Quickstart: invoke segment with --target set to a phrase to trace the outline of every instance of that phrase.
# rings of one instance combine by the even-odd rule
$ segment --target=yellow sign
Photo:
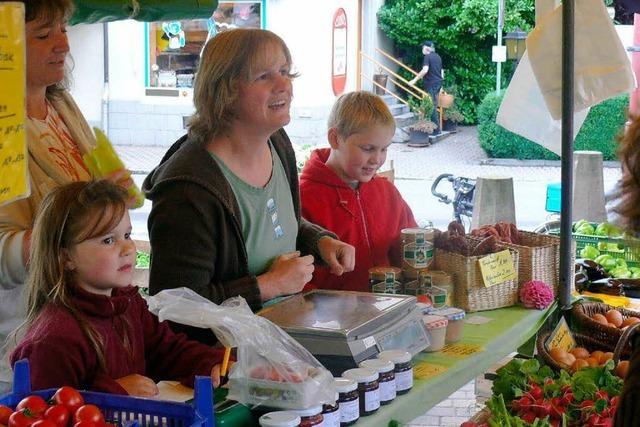
[[[423,379],[428,379],[439,375],[447,370],[447,367],[441,365],[424,362],[422,362],[414,366],[414,378]]]
[[[550,336],[547,340],[546,345],[549,351],[554,348],[560,348],[566,351],[569,351],[576,347],[576,342],[564,318],[561,318],[560,321]]]
[[[27,151],[24,126],[25,112],[25,51],[24,4],[15,2],[0,2],[0,79],[3,89],[0,101],[0,204],[8,203],[16,199],[28,196],[30,192],[27,176]]]
[[[462,358],[467,357],[476,353],[480,352],[484,350],[480,345],[459,343],[457,344],[448,344],[441,350],[443,354],[454,357]]]
[[[509,250],[503,250],[503,251],[488,255],[478,260],[483,278],[485,287],[489,287],[503,283],[510,280],[515,280],[517,277],[514,266],[513,259]]]

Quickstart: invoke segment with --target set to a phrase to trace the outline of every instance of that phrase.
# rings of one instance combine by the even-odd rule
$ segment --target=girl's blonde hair
[[[73,0],[20,0],[25,6],[25,22],[30,22],[36,20],[41,20],[49,24],[57,21],[66,22],[71,18],[75,10],[75,5]],[[65,76],[62,81],[47,87],[46,94],[49,99],[53,99],[60,96],[66,90],[70,87],[70,68],[68,64],[65,64]]]
[[[200,141],[207,141],[212,138],[223,134],[229,130],[235,117],[234,106],[238,98],[239,83],[248,82],[257,68],[269,62],[269,56],[275,47],[282,49],[288,65],[292,65],[290,52],[283,40],[271,31],[259,29],[234,29],[220,33],[210,40],[204,48],[194,85],[194,104],[197,112],[191,117],[189,128],[189,136]],[[289,74],[290,78],[296,78],[297,74]]]
[[[616,210],[622,217],[626,229],[636,233],[640,232],[640,116],[634,118],[626,130],[620,141],[619,153],[619,158],[622,164],[621,200]]]
[[[328,120],[328,127],[337,129],[338,133],[341,137],[346,138],[356,133],[362,132],[376,125],[395,128],[395,121],[388,107],[380,97],[369,92],[363,91],[356,91],[344,94],[337,99],[332,108]]]
[[[57,188],[47,195],[41,204],[36,217],[32,237],[27,283],[27,295],[28,313],[24,325],[30,327],[47,304],[64,308],[72,314],[89,340],[97,355],[101,366],[105,367],[102,339],[73,303],[73,297],[75,290],[70,271],[65,268],[66,254],[75,245],[88,239],[108,233],[119,223],[126,211],[127,192],[122,188],[106,180],[101,181],[75,182]]]

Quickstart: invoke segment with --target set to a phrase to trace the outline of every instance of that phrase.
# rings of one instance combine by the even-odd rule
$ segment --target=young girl
[[[131,223],[126,205],[127,195],[125,190],[107,181],[74,182],[54,190],[43,201],[35,222],[28,281],[28,315],[25,323],[28,328],[26,335],[11,355],[11,364],[26,357],[30,364],[32,388],[37,390],[68,385],[78,388],[112,393],[148,396],[157,395],[156,380],[180,380],[184,385],[193,386],[194,375],[211,375],[214,385],[219,385],[219,364],[222,359],[222,352],[188,339],[184,335],[173,333],[165,321],[161,323],[149,311],[137,288],[131,286],[132,270],[136,261],[136,248],[130,237]]]

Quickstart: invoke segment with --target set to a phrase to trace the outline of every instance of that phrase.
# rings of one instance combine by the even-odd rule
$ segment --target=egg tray
[[[547,350],[546,343],[552,331],[550,331],[543,333],[539,333],[537,338],[536,345],[538,356],[547,365],[556,371],[563,370],[570,371],[570,366],[556,361],[551,356],[549,351]],[[573,335],[578,347],[583,347],[592,352],[598,350],[605,352],[614,352],[615,347],[599,341],[596,339],[589,336],[578,333],[574,333]]]
[[[598,313],[604,315],[611,309],[617,309],[622,315],[623,321],[630,317],[640,318],[640,313],[635,311],[608,305],[603,303],[592,302],[575,303],[572,309],[572,317],[574,321],[575,327],[578,332],[600,341],[613,348],[618,342],[624,331],[624,330],[599,323],[590,317]]]

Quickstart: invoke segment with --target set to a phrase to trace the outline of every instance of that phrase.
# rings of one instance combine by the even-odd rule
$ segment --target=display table
[[[488,323],[477,325],[466,323],[462,340],[436,353],[420,353],[414,357],[414,387],[409,393],[398,397],[390,404],[382,407],[374,415],[361,418],[355,426],[386,426],[391,419],[406,423],[420,416],[477,376],[485,372],[494,364],[528,341],[540,328],[556,307],[555,303],[551,307],[544,311],[512,307],[469,314],[466,321],[478,316],[493,319]]]

